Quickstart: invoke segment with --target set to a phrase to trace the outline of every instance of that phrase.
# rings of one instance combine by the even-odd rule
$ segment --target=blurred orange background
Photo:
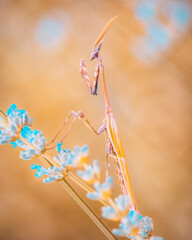
[[[41,1],[37,0],[30,1],[18,0],[0,0],[0,105],[5,111],[12,103],[16,103],[19,109],[24,108],[34,120],[33,128],[42,131],[49,142],[71,110],[82,110],[95,128],[99,127],[104,117],[104,100],[100,82],[97,97],[90,95],[79,73],[79,61],[83,56],[87,62],[87,66],[91,77],[94,73],[95,62],[89,62],[90,53],[94,42],[107,21],[121,12],[121,17],[115,22],[105,38],[101,51],[104,63],[108,91],[113,111],[115,115],[125,151],[126,156],[136,200],[141,214],[152,217],[155,229],[155,234],[170,240],[191,239],[192,195],[191,183],[192,113],[191,79],[192,75],[192,48],[191,19],[185,29],[167,24],[167,17],[170,13],[165,12],[161,20],[168,31],[167,43],[159,47],[158,43],[151,51],[150,44],[145,46],[146,40],[141,43],[139,39],[146,35],[146,29],[148,25],[139,19],[135,11],[141,1],[95,0],[54,0]],[[41,180],[34,178],[34,172],[29,169],[33,161],[28,162],[19,159],[19,149],[10,150],[11,146],[0,146],[1,159],[0,164],[0,240],[38,240],[83,239],[107,239],[64,190],[57,183],[45,184]],[[64,140],[64,147],[81,146],[88,143],[90,150],[90,161],[98,158],[105,173],[105,135],[95,136],[79,121]],[[100,214],[100,204],[89,201],[90,205]],[[115,166],[111,160],[110,174],[114,174]],[[117,183],[114,190],[114,196],[120,192]],[[163,4],[169,1],[161,1],[162,5],[158,8],[162,13]],[[187,4],[191,7],[190,1],[176,1]],[[110,226],[115,226],[109,222],[105,222]],[[80,190],[81,195],[85,196],[84,192]]]

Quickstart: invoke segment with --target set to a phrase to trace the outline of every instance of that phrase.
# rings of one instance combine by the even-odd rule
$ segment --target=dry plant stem
[[[4,111],[0,108],[0,113],[1,113],[3,118],[6,119],[7,119],[7,117]]]
[[[113,240],[117,240],[117,239],[107,227],[97,216],[89,207],[86,203],[87,202],[83,201],[76,191],[74,190],[66,180],[59,181],[62,185],[72,197],[80,206],[89,216],[94,222],[101,230],[106,236],[109,239]]]

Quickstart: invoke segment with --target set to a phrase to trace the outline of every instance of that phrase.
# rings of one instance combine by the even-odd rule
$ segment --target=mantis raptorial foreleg
[[[61,142],[63,142],[64,139],[72,127],[75,123],[77,119],[79,119],[92,131],[97,135],[101,134],[106,128],[106,123],[104,122],[98,130],[95,130],[94,128],[88,120],[85,115],[82,111],[78,111],[78,112],[71,111],[67,117],[63,124],[56,134],[55,137],[46,145],[48,146],[55,141],[58,136],[65,126],[72,116],[74,118],[70,125],[66,131],[63,137],[60,141]],[[96,95],[97,93],[97,86],[100,68],[99,69],[99,64],[96,65],[94,77],[94,81],[93,86],[88,75],[84,60],[83,58],[80,63],[80,72],[83,77],[84,80],[88,89],[91,94]],[[54,148],[52,146],[51,148],[47,148],[47,150]]]
[[[88,75],[87,69],[86,68],[84,59],[81,59],[80,64],[80,72],[85,82],[89,92],[94,95],[97,95],[97,88],[98,82],[99,72],[100,68],[99,70],[99,64],[96,65],[94,77],[94,81],[93,86]]]

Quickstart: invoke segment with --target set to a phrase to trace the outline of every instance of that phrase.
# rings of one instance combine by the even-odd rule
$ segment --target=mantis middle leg
[[[58,131],[55,136],[47,145],[48,147],[51,143],[55,142],[56,139],[67,123],[70,119],[72,117],[74,118],[61,140],[59,141],[61,144],[71,129],[74,125],[77,119],[79,119],[93,132],[97,135],[99,135],[106,129],[106,125],[104,121],[97,131],[95,129],[88,120],[85,115],[82,111],[74,112],[76,111],[71,111],[65,120],[61,127]],[[49,150],[55,147],[54,145],[53,147],[50,147],[46,149]]]

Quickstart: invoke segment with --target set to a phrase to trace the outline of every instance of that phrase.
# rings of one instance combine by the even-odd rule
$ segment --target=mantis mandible
[[[98,130],[95,130],[90,123],[83,112],[80,111],[76,113],[77,112],[71,111],[61,128],[58,132],[55,137],[48,145],[52,143],[56,138],[72,115],[74,118],[68,129],[63,137],[60,142],[62,142],[77,119],[81,119],[95,134],[99,135],[103,132],[107,133],[106,134],[106,162],[107,166],[106,175],[108,175],[108,158],[109,156],[115,159],[115,163],[118,165],[117,171],[117,175],[119,175],[119,183],[122,187],[122,191],[129,196],[132,210],[136,210],[136,205],[131,185],[130,178],[128,171],[128,168],[126,163],[125,156],[121,141],[119,136],[115,119],[111,109],[106,87],[105,79],[104,74],[104,68],[101,55],[100,54],[100,49],[103,42],[102,39],[105,34],[108,30],[112,24],[119,16],[116,16],[109,21],[106,25],[94,44],[94,46],[91,55],[91,60],[97,59],[97,63],[95,71],[94,83],[92,84],[88,75],[84,59],[81,59],[80,64],[80,72],[85,82],[89,92],[94,95],[97,95],[97,89],[99,77],[99,73],[101,76],[102,84],[104,93],[105,107],[105,118],[101,126]]]

